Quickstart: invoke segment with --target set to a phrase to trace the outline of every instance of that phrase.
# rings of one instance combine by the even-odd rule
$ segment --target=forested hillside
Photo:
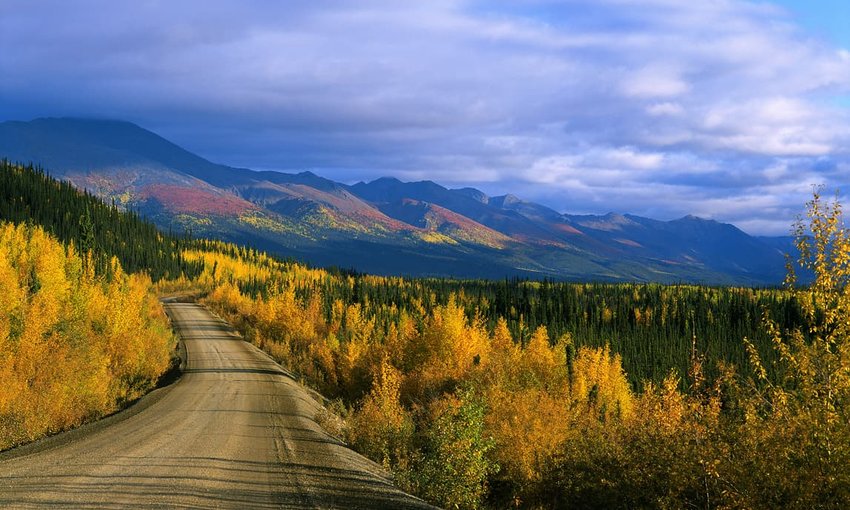
[[[116,258],[110,262],[108,277],[96,274],[90,257],[62,244],[39,226],[0,223],[0,382],[0,450],[62,430],[114,411],[151,389],[160,375],[169,368],[175,340],[154,292],[150,278],[143,274],[125,274]]]
[[[184,241],[160,233],[133,213],[123,212],[64,183],[57,182],[39,170],[17,166],[4,161],[0,165],[0,450],[109,414],[150,390],[170,365],[176,341],[158,300],[149,274],[159,278],[197,275],[202,266],[183,261],[180,244]]]
[[[91,252],[96,273],[110,271],[110,257],[117,257],[124,269],[129,272],[145,271],[156,281],[162,278],[177,278],[182,274],[190,278],[198,274],[201,268],[182,259],[181,248],[187,239],[161,233],[153,224],[144,220],[132,211],[124,211],[76,188],[67,182],[54,180],[40,168],[18,165],[0,159],[0,221],[19,223],[27,222],[39,225],[64,243],[72,243],[81,254]]]

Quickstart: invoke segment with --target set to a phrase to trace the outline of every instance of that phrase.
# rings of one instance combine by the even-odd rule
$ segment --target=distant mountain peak
[[[717,223],[717,221],[712,219],[702,217],[691,214],[687,214],[689,215],[684,216],[677,221],[705,222]]]
[[[404,184],[402,181],[395,177],[389,176],[381,177],[368,182],[368,183],[361,181],[361,184]]]
[[[483,204],[488,204],[490,200],[489,196],[483,192],[475,188],[469,187],[462,188],[451,190],[456,193],[473,199],[474,200]]]
[[[19,122],[23,124],[32,124],[36,125],[43,124],[67,124],[78,125],[82,124],[97,125],[121,125],[143,129],[135,123],[129,121],[111,118],[82,117],[66,116],[61,117],[40,117],[28,122]]]
[[[509,207],[527,202],[512,194],[506,194],[504,195],[496,196],[491,198],[490,202],[495,205],[502,208],[511,208]]]
[[[422,180],[414,182],[408,183],[405,184],[416,186],[435,189],[438,189],[442,191],[447,191],[448,189],[441,185],[431,180]]]

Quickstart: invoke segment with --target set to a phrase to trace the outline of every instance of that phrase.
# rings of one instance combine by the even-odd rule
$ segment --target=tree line
[[[781,288],[765,289],[689,285],[576,283],[507,279],[501,281],[380,277],[352,272],[328,272],[326,276],[301,285],[295,290],[298,299],[305,302],[313,296],[321,296],[320,307],[325,321],[331,321],[335,303],[358,304],[376,321],[376,327],[385,332],[398,323],[401,311],[409,314],[421,325],[423,318],[452,299],[462,308],[468,320],[480,320],[490,332],[502,318],[518,344],[525,345],[537,329],[543,326],[552,340],[569,333],[576,346],[608,347],[622,356],[623,364],[633,388],[639,389],[644,381],[661,382],[673,368],[682,374],[687,373],[693,353],[698,351],[707,357],[706,376],[712,379],[718,376],[717,360],[747,368],[750,361],[740,339],[748,338],[764,358],[770,376],[774,377],[775,356],[770,336],[762,326],[765,313],[776,321],[781,329],[793,329],[803,323],[801,306],[794,295]],[[256,298],[265,298],[290,286],[289,279],[271,274],[261,277],[229,278],[241,292]],[[294,264],[290,261],[281,266],[284,273]],[[227,279],[223,272],[217,275],[220,282]]]

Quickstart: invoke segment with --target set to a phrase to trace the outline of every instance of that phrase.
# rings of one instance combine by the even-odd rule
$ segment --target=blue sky
[[[850,3],[845,0],[780,0],[775,3],[787,10],[793,21],[814,35],[824,37],[833,43],[846,49],[850,49]]]
[[[839,0],[752,2],[732,0],[431,0],[424,2],[373,0],[318,2],[140,0],[136,2],[3,0],[0,11],[0,120],[26,120],[41,116],[82,116],[116,118],[136,122],[213,161],[258,169],[309,170],[347,183],[391,175],[407,180],[431,179],[451,187],[475,186],[493,195],[510,192],[569,213],[624,212],[665,219],[691,214],[732,222],[754,234],[784,234],[816,184],[848,190],[850,167],[850,6]]]

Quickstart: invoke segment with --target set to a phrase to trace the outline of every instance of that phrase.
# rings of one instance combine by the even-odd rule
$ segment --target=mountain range
[[[0,157],[17,162],[41,165],[55,177],[66,180],[120,206],[137,210],[163,228],[242,243],[318,265],[334,265],[379,274],[497,278],[512,276],[591,281],[642,281],[758,285],[774,285],[784,278],[784,253],[793,250],[790,237],[763,238],[751,236],[732,225],[690,216],[666,222],[627,214],[571,215],[510,195],[491,197],[474,188],[449,189],[431,181],[405,182],[389,177],[349,185],[329,180],[310,172],[288,173],[237,168],[213,163],[135,124],[121,121],[61,118],[46,118],[25,122],[0,122]]]

